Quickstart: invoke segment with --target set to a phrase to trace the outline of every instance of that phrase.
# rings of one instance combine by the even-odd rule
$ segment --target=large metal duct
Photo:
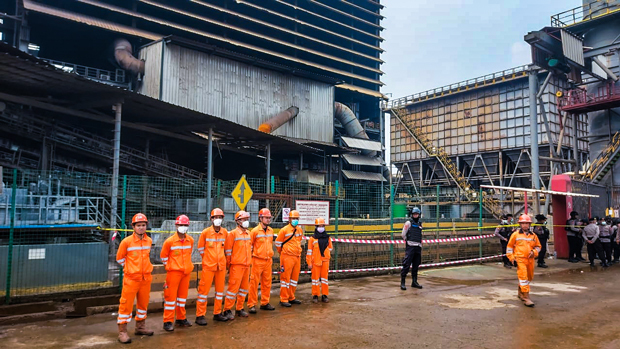
[[[279,113],[265,122],[259,126],[258,130],[267,133],[271,133],[283,125],[297,116],[299,112],[299,107],[292,106],[287,109]]]
[[[116,61],[122,69],[129,71],[135,74],[143,74],[145,70],[145,61],[138,59],[133,56],[133,52],[132,45],[125,39],[117,39],[114,43],[114,57]]]
[[[343,104],[335,101],[334,113],[335,118],[341,123],[348,135],[352,137],[357,138],[369,139],[369,138],[356,116],[350,108]],[[362,151],[362,154],[370,156],[375,156],[377,152],[365,150],[367,151]]]

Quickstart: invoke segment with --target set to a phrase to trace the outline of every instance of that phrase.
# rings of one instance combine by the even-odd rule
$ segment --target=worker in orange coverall
[[[249,291],[249,276],[252,257],[252,248],[249,229],[248,231],[250,215],[248,212],[242,210],[235,213],[236,228],[229,232],[225,242],[225,253],[229,274],[227,291],[225,297],[224,314],[229,320],[233,320],[235,316],[246,317],[250,316],[245,310],[243,305],[246,297]],[[236,299],[236,311],[234,315],[232,312],[232,308],[235,304]]]
[[[224,217],[224,213],[220,208],[216,208],[211,211],[211,217],[212,225],[204,230],[201,234],[198,243],[198,250],[202,258],[202,270],[201,277],[199,282],[196,311],[196,324],[203,326],[208,325],[205,317],[207,309],[207,297],[212,284],[215,283],[215,297],[213,315],[213,319],[217,321],[225,321],[229,320],[222,314],[222,305],[224,294],[226,271],[226,257],[224,251],[225,240],[229,233],[222,225]]]
[[[194,241],[192,237],[187,234],[190,222],[189,218],[185,215],[179,215],[176,220],[176,233],[164,241],[160,256],[167,272],[164,287],[164,315],[163,319],[164,323],[163,328],[167,331],[174,331],[173,321],[176,313],[176,318],[175,325],[182,327],[192,327],[191,323],[187,320],[185,306],[188,294],[191,274],[194,268],[191,257]]]
[[[280,254],[280,281],[281,285],[280,294],[280,305],[284,307],[291,307],[292,304],[301,304],[301,302],[295,298],[295,293],[300,272],[301,256],[302,249],[301,244],[304,234],[302,229],[298,226],[300,215],[298,211],[292,210],[289,215],[289,223],[279,231],[275,244],[277,249]]]
[[[328,294],[329,296],[328,277],[330,255],[333,248],[331,239],[325,231],[325,221],[322,217],[315,219],[315,233],[309,240],[306,261],[309,268],[312,272],[311,274],[313,303],[318,303],[318,297],[322,292],[321,300],[325,303],[329,303]]]
[[[261,287],[261,294],[260,309],[272,311],[276,309],[269,304],[272,281],[272,271],[273,241],[274,237],[272,228],[270,227],[272,216],[269,208],[264,208],[259,211],[259,225],[252,229],[250,234],[252,249],[252,260],[249,292],[248,299],[249,314],[257,314],[256,307],[258,300],[258,286],[260,281]]]
[[[118,340],[124,344],[131,343],[131,339],[127,332],[128,323],[131,321],[134,301],[137,295],[137,305],[135,335],[153,335],[153,331],[147,330],[145,322],[147,315],[147,309],[149,302],[153,266],[150,261],[150,250],[152,245],[152,241],[150,237],[146,235],[148,220],[146,216],[141,213],[137,213],[132,219],[133,234],[123,239],[119,246],[117,253],[116,260],[123,268],[124,276],[117,320],[119,333]]]
[[[534,267],[535,259],[538,255],[541,249],[541,245],[537,236],[530,229],[532,221],[531,217],[523,213],[519,218],[520,229],[518,229],[512,234],[508,243],[506,251],[508,259],[512,262],[517,262],[517,274],[519,282],[518,296],[523,302],[525,306],[532,307],[535,305],[529,297],[530,285],[534,275]]]

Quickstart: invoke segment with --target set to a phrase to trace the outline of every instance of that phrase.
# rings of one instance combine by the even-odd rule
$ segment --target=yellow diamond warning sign
[[[244,210],[246,206],[252,197],[253,193],[244,175],[240,180],[232,192],[232,196],[235,201],[240,209],[240,210]]]

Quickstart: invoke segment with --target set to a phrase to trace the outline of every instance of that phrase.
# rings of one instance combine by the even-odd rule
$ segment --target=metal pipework
[[[348,136],[356,138],[369,139],[369,138],[361,124],[351,109],[345,105],[339,102],[335,102],[334,111],[334,115],[337,120],[341,123],[345,130]],[[362,154],[372,156],[376,155],[376,152],[372,151],[362,151]]]
[[[117,39],[114,43],[114,57],[116,61],[122,69],[127,70],[135,74],[139,73],[144,74],[145,68],[145,61],[138,59],[133,56],[133,51],[132,46],[127,40],[123,39]]]
[[[267,133],[271,133],[283,125],[297,116],[299,112],[299,107],[292,106],[287,109],[279,113],[265,122],[259,126],[258,130]]]

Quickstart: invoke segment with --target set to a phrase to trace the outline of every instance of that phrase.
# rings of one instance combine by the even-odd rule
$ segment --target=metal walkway
[[[604,149],[592,163],[588,169],[583,180],[593,183],[597,183],[603,180],[605,177],[613,167],[620,157],[620,132],[616,132],[608,146]]]

